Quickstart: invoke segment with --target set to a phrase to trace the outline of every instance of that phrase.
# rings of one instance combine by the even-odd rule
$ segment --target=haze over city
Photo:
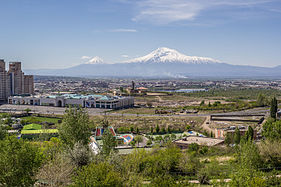
[[[186,55],[192,56],[207,57],[231,64],[270,67],[280,65],[281,53],[279,52],[281,47],[281,3],[277,0],[142,0],[138,1],[120,0],[106,0],[102,1],[84,0],[60,0],[39,1],[33,0],[17,0],[7,1],[1,0],[1,13],[0,20],[1,26],[0,35],[1,47],[0,45],[1,57],[7,61],[23,61],[23,69],[65,68],[89,62],[93,58],[97,56],[107,63],[120,63],[134,58],[143,56],[160,47],[167,47],[178,51]]]

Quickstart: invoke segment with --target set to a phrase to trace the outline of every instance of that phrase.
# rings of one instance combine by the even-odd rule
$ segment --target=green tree
[[[29,108],[27,108],[23,111],[25,111],[28,116],[31,111],[31,109]]]
[[[168,132],[170,135],[172,131],[169,125],[168,127]]]
[[[140,132],[138,126],[136,130],[137,132],[135,133],[139,134]]]
[[[253,140],[254,136],[254,131],[252,127],[250,126],[248,128],[247,135],[247,137],[248,135],[247,140]]]
[[[160,128],[158,124],[157,123],[156,130],[157,135],[160,131]]]
[[[234,142],[237,146],[240,142],[241,138],[240,131],[238,127],[236,127],[234,134]]]
[[[205,105],[205,101],[203,99],[200,104],[200,106],[201,106]]]
[[[0,186],[32,186],[35,182],[34,177],[36,173],[42,162],[43,157],[38,148],[31,144],[23,141],[24,140],[19,140],[14,137],[6,137],[4,140],[0,141]]]
[[[232,141],[230,133],[227,133],[225,139],[225,143],[226,145],[230,145],[232,142]]]
[[[153,127],[150,128],[151,134],[155,133],[154,132],[154,131]]]
[[[270,113],[271,118],[276,119],[276,114],[278,109],[278,105],[277,100],[275,97],[271,100]]]
[[[114,171],[114,170],[113,166],[108,163],[104,162],[100,162],[102,163],[95,164],[93,163],[87,166],[85,166],[80,170],[76,173],[78,174],[74,177],[74,182],[75,186],[123,186],[123,181],[121,176],[118,172]]]
[[[196,143],[192,143],[188,146],[188,150],[191,152],[197,152],[199,149],[199,145]]]
[[[143,142],[143,137],[140,135],[138,135],[134,137],[134,139],[137,143],[139,147],[139,143]]]
[[[115,147],[117,146],[117,142],[116,139],[112,134],[108,128],[107,127],[104,131],[103,135],[102,136],[102,152],[101,152],[105,157],[106,155],[106,157],[115,152],[116,152]]]
[[[262,132],[263,136],[267,138],[267,139],[274,140],[280,140],[281,134],[281,123],[280,119],[279,121],[274,121],[273,119],[269,119],[263,126],[263,130]]]
[[[266,106],[267,101],[265,95],[260,93],[258,96],[256,103],[257,103],[257,106],[261,107]]]
[[[63,121],[59,126],[58,131],[59,129],[59,135],[63,143],[69,147],[72,148],[74,147],[75,143],[79,142],[83,145],[87,146],[89,141],[89,138],[91,134],[90,129],[90,123],[88,114],[84,109],[80,108],[68,108],[65,115],[64,116]]]
[[[134,127],[132,125],[130,128],[131,133],[135,132],[134,131]]]
[[[165,127],[162,127],[161,131],[164,135],[166,132],[166,131]]]

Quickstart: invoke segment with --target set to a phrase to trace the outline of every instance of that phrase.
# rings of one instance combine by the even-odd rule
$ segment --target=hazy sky
[[[99,56],[107,62],[119,62],[144,55],[159,47],[169,47],[187,55],[209,57],[228,63],[235,64],[266,66],[272,66],[281,65],[281,0],[0,0],[0,57],[8,61],[23,61],[25,69],[44,68],[63,68],[86,62],[88,57]]]

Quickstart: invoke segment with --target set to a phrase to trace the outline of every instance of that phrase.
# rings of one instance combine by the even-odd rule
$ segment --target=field
[[[185,130],[186,126],[188,125],[196,127],[198,127],[205,121],[205,117],[180,117],[182,116],[176,117],[163,117],[153,116],[149,117],[137,116],[91,116],[90,118],[93,122],[94,126],[101,126],[104,119],[107,119],[110,125],[112,126],[120,132],[120,131],[124,132],[129,131],[132,126],[135,130],[136,129],[138,128],[140,132],[146,133],[151,132],[151,127],[155,129],[157,125],[162,129],[165,128],[166,132],[169,127],[172,130],[176,130],[177,132],[180,128],[181,131]]]
[[[32,122],[33,124],[33,122],[36,123],[42,123],[44,122],[57,124],[60,119],[56,118],[42,117],[29,116],[27,117],[22,117],[21,119]]]

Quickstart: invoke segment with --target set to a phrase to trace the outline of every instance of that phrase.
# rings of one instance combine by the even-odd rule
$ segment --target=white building
[[[39,96],[41,97],[35,96],[12,96],[8,98],[8,102],[9,104],[20,105],[27,105],[48,106],[65,107],[69,106],[78,107],[95,108],[116,109],[132,107],[134,106],[134,98],[132,97],[111,96],[99,95],[87,95],[87,96],[75,94],[66,94],[62,95],[57,95]]]

